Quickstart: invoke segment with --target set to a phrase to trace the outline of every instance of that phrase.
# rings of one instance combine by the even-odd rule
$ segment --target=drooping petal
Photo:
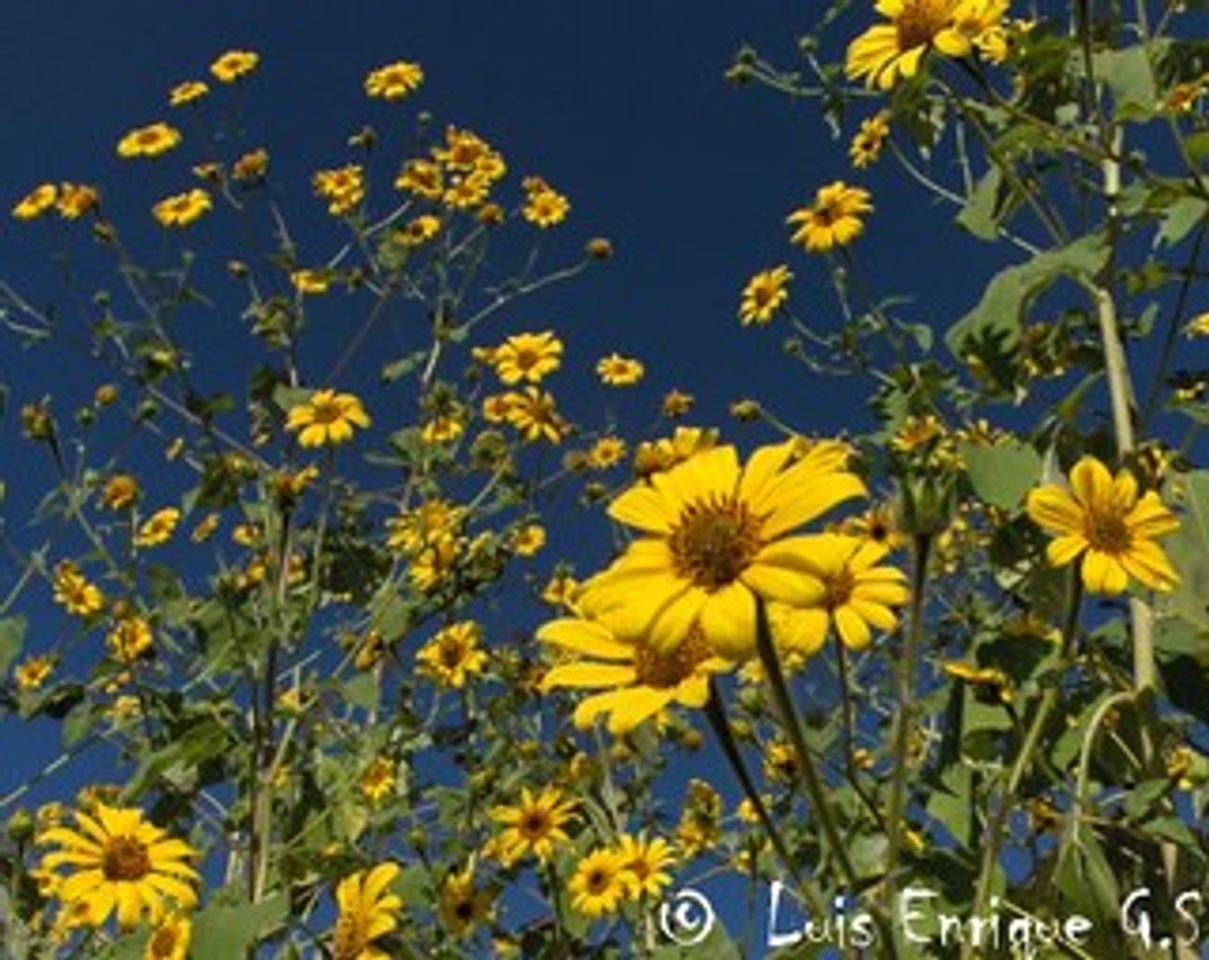
[[[1119,594],[1125,590],[1128,584],[1128,576],[1117,557],[1093,548],[1087,552],[1082,565],[1082,576],[1084,584],[1089,593],[1111,596]]]
[[[612,712],[608,726],[609,732],[615,736],[620,736],[628,733],[643,722],[666,708],[673,698],[673,691],[669,689],[659,689],[646,686],[637,686],[625,692],[629,695],[619,701]]]
[[[775,484],[776,494],[766,498],[772,510],[771,514],[762,526],[762,534],[766,539],[776,537],[817,518],[846,500],[866,495],[865,485],[856,475],[848,473],[833,473],[813,476],[796,484],[786,484],[779,481]],[[782,476],[793,474],[792,469]]]
[[[1088,546],[1088,542],[1082,533],[1057,537],[1048,544],[1046,552],[1048,561],[1053,567],[1061,567],[1070,563],[1080,555]]]
[[[832,612],[837,631],[846,646],[854,650],[861,650],[868,646],[871,640],[871,631],[865,621],[848,604],[837,608]]]
[[[629,645],[618,642],[604,626],[589,620],[573,618],[563,618],[543,624],[537,631],[537,638],[543,642],[550,643],[570,651],[605,660],[626,661],[633,658],[633,648]]]
[[[621,523],[655,534],[667,534],[670,530],[676,514],[660,492],[648,484],[642,483],[633,486],[612,501],[608,509],[609,516]]]
[[[1151,540],[1140,540],[1133,543],[1130,548],[1120,555],[1120,562],[1132,577],[1151,589],[1162,592],[1169,592],[1179,584],[1180,577],[1161,548]]]
[[[700,613],[700,625],[711,648],[720,656],[733,660],[740,660],[749,657],[754,649],[756,640],[756,598],[745,585],[733,583],[716,591],[709,596]]]
[[[558,688],[615,688],[632,684],[637,680],[637,673],[633,666],[627,666],[616,664],[581,663],[554,665],[547,671],[541,681],[541,688],[543,692]]]

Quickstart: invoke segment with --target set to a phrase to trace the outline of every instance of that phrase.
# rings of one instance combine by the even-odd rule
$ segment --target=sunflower
[[[168,197],[156,203],[152,209],[153,216],[163,227],[185,227],[191,225],[213,207],[209,192],[200,188],[195,188],[188,191]]]
[[[259,55],[253,51],[233,50],[224,53],[213,62],[210,67],[211,74],[219,81],[225,83],[233,83],[250,73],[255,69],[259,62]]]
[[[804,548],[803,566],[824,585],[824,592],[820,600],[806,609],[793,611],[793,619],[799,630],[798,636],[788,643],[792,648],[806,642],[808,653],[822,643],[829,626],[833,626],[843,643],[851,649],[860,650],[868,645],[872,637],[872,629],[888,632],[896,628],[897,620],[892,608],[906,603],[909,597],[905,574],[897,568],[877,565],[890,551],[889,546],[865,539],[834,534],[823,534],[812,538]]]
[[[1007,7],[1007,0],[878,0],[875,7],[889,22],[874,25],[849,44],[845,70],[849,79],[865,78],[867,85],[888,92],[901,78],[908,79],[916,75],[926,54],[934,49],[949,57],[965,57],[970,53],[978,36],[998,26]]]
[[[576,801],[565,798],[559,789],[547,786],[536,796],[527,788],[523,788],[520,802],[514,806],[500,806],[492,810],[491,818],[505,827],[496,838],[493,849],[504,864],[514,863],[527,853],[533,853],[539,860],[546,861],[553,855],[555,846],[569,843],[570,839],[563,827],[575,817]]]
[[[619,839],[618,852],[623,859],[630,897],[637,899],[644,896],[656,899],[660,897],[665,888],[671,884],[673,878],[668,871],[677,861],[670,844],[662,838],[648,839],[642,835],[636,836],[624,834]]]
[[[203,81],[194,80],[183,82],[173,87],[169,93],[169,105],[173,107],[183,106],[197,101],[205,97],[209,92],[209,86]]]
[[[397,915],[402,906],[402,900],[398,895],[385,892],[400,874],[400,867],[392,862],[384,862],[367,871],[359,871],[341,880],[336,889],[336,899],[339,911],[332,938],[331,955],[334,960],[390,960],[391,955],[374,945],[375,941],[394,930],[398,923]]]
[[[570,209],[570,203],[567,197],[553,188],[541,177],[526,177],[522,184],[527,194],[527,200],[521,212],[525,220],[543,229],[547,229],[560,223],[566,218]]]
[[[475,881],[472,865],[463,870],[450,873],[441,886],[438,903],[438,917],[448,932],[459,937],[468,935],[475,926],[487,918],[491,911],[492,897],[489,892],[478,887]]]
[[[549,622],[538,630],[538,639],[580,656],[574,661],[556,664],[547,671],[540,686],[544,693],[559,688],[601,690],[580,702],[572,718],[579,729],[589,729],[599,715],[609,714],[609,732],[622,736],[675,703],[693,709],[703,708],[709,697],[709,676],[730,668],[731,663],[714,655],[699,628],[693,627],[688,638],[664,655],[646,645],[620,642],[604,625],[583,619],[565,618]]]
[[[53,583],[53,598],[70,614],[83,617],[88,617],[101,611],[105,605],[105,598],[100,589],[83,575],[73,561],[63,560],[56,565]]]
[[[645,371],[644,365],[637,359],[623,357],[615,352],[600,359],[596,366],[596,371],[602,383],[611,386],[630,386],[639,383],[643,378]]]
[[[648,637],[657,652],[668,653],[687,638],[696,622],[714,653],[735,660],[748,658],[755,648],[756,598],[800,607],[818,604],[826,590],[807,565],[816,540],[785,535],[848,499],[865,494],[864,483],[845,469],[849,449],[841,443],[818,443],[803,453],[796,439],[758,449],[743,467],[733,446],[714,447],[631,487],[610,504],[610,517],[643,532],[614,564],[587,584],[582,599],[585,610],[625,641]]]
[[[789,296],[787,285],[793,278],[787,266],[781,265],[758,273],[749,280],[743,291],[739,311],[739,317],[743,327],[753,324],[764,325],[769,323],[780,309],[788,302]]]
[[[192,939],[192,924],[188,918],[175,914],[171,914],[164,918],[152,931],[145,947],[144,960],[186,960]]]
[[[180,510],[174,507],[167,507],[156,512],[141,525],[134,537],[134,545],[141,547],[152,547],[160,545],[168,541],[172,536],[179,522],[181,514]]]
[[[39,836],[39,844],[55,844],[61,849],[44,854],[41,867],[52,872],[65,865],[75,870],[56,889],[68,912],[83,911],[89,925],[100,928],[116,910],[118,924],[124,931],[133,928],[146,913],[154,924],[164,916],[166,898],[185,911],[197,905],[195,886],[201,879],[189,861],[197,856],[197,851],[183,840],[172,837],[146,820],[138,808],[117,808],[98,802],[90,813],[74,811],[76,830],[63,826],[51,827]]]
[[[388,100],[401,99],[416,89],[422,84],[424,77],[423,70],[419,63],[400,61],[382,67],[371,72],[366,78],[364,84],[367,95]]]
[[[385,797],[395,791],[397,785],[396,768],[394,761],[387,757],[380,756],[371,761],[361,775],[359,783],[360,789],[366,800],[375,805]]]
[[[523,381],[533,384],[540,383],[545,377],[559,369],[565,346],[551,330],[540,333],[522,333],[511,336],[502,344],[490,352],[490,360],[500,381],[509,387]]]
[[[294,406],[289,410],[286,427],[287,431],[300,431],[299,444],[303,447],[315,447],[343,443],[353,437],[355,426],[362,429],[369,428],[370,420],[359,398],[349,393],[338,393],[329,389],[322,389],[312,394],[309,399]]]
[[[416,653],[419,673],[432,679],[444,687],[455,689],[463,688],[470,677],[482,673],[487,661],[487,654],[478,646],[483,630],[475,621],[464,621],[451,624],[441,630]]]
[[[568,885],[568,891],[572,896],[572,904],[576,910],[590,917],[597,917],[617,911],[629,888],[628,874],[623,856],[615,850],[599,847],[580,860]]]
[[[868,191],[858,187],[850,186],[842,181],[836,181],[819,189],[812,204],[798,209],[789,215],[786,222],[799,228],[791,235],[791,242],[801,246],[808,252],[826,252],[835,247],[846,247],[861,234],[864,228],[863,216],[873,210]]]
[[[54,206],[58,195],[58,187],[53,183],[42,183],[15,205],[12,211],[14,217],[21,220],[31,220],[41,215]]]
[[[532,386],[526,386],[523,392],[511,392],[506,395],[506,419],[521,435],[526,442],[536,442],[543,439],[553,444],[559,444],[570,427],[558,411],[555,399],[551,393]]]
[[[849,156],[854,168],[863,169],[874,163],[880,155],[882,148],[890,133],[890,122],[891,114],[884,110],[863,120],[850,145]]]
[[[1046,551],[1050,565],[1061,568],[1082,556],[1081,574],[1085,588],[1094,594],[1117,595],[1125,590],[1131,577],[1150,589],[1168,593],[1179,583],[1179,576],[1155,539],[1175,532],[1180,523],[1153,490],[1139,496],[1138,483],[1128,470],[1120,470],[1114,479],[1103,462],[1086,455],[1070,470],[1070,490],[1051,484],[1030,491],[1026,510],[1031,519],[1054,537]]]
[[[117,153],[121,158],[146,157],[154,157],[163,154],[179,145],[182,139],[180,132],[169,124],[159,122],[129,131],[117,144]]]

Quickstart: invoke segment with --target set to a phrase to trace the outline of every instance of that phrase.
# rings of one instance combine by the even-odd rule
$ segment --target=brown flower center
[[[553,824],[548,813],[540,809],[527,812],[519,824],[519,830],[524,837],[531,841],[541,840],[552,830]]]
[[[177,945],[177,929],[174,925],[156,930],[149,945],[149,955],[154,958],[166,958],[171,957]]]
[[[595,895],[599,895],[609,888],[611,877],[609,872],[600,868],[595,868],[589,872],[586,881],[586,885],[589,892]]]
[[[948,25],[950,18],[950,5],[948,0],[909,0],[896,22],[899,50],[904,52],[929,43]]]
[[[669,537],[669,543],[676,572],[699,586],[712,590],[734,582],[751,562],[762,545],[760,537],[761,520],[750,513],[745,504],[732,498],[715,498],[695,502],[684,510]]]
[[[315,400],[312,405],[312,416],[314,422],[326,425],[332,424],[340,420],[343,415],[343,407],[338,402],[327,400]]]
[[[695,624],[682,643],[669,653],[659,654],[650,647],[645,645],[636,650],[635,667],[638,684],[658,688],[674,687],[693,674],[699,665],[713,655],[704,633]]]
[[[1085,534],[1092,547],[1114,555],[1129,550],[1132,540],[1130,532],[1122,517],[1118,515],[1101,515],[1091,514],[1087,517]]]
[[[845,567],[826,581],[826,600],[828,608],[833,609],[840,607],[848,602],[855,586],[855,578],[852,572]]]
[[[102,872],[108,881],[135,881],[144,877],[152,870],[146,846],[134,837],[121,836],[110,839],[105,846],[102,858]]]

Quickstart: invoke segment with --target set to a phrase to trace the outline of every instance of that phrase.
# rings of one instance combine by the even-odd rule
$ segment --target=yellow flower
[[[840,532],[860,537],[872,543],[894,550],[904,546],[907,541],[907,536],[899,530],[895,516],[894,506],[890,503],[882,503],[873,506],[864,513],[851,518],[841,525]]]
[[[546,376],[558,370],[561,365],[564,346],[560,339],[550,330],[540,333],[522,333],[511,336],[502,344],[491,351],[490,360],[500,381],[509,386],[525,381],[534,384],[540,383]]]
[[[192,924],[187,917],[174,914],[169,914],[153,930],[148,938],[143,960],[187,960],[192,937]]]
[[[421,431],[421,438],[425,443],[432,444],[450,443],[460,438],[465,430],[465,424],[463,420],[463,413],[459,408],[450,411],[438,414],[425,423]]]
[[[183,82],[172,88],[169,94],[169,104],[173,107],[183,106],[197,101],[205,97],[209,92],[209,86],[203,81],[196,80]]]
[[[397,783],[395,762],[388,758],[380,756],[374,759],[363,772],[360,779],[360,788],[363,794],[370,803],[375,804],[379,802],[394,791]]]
[[[634,456],[634,469],[639,476],[648,477],[652,474],[666,470],[688,459],[695,454],[714,447],[717,440],[717,431],[691,427],[677,427],[672,437],[639,444]]]
[[[52,673],[57,663],[57,658],[52,655],[30,656],[14,668],[13,676],[19,691],[32,691],[40,689]]]
[[[925,416],[908,416],[894,434],[890,442],[891,448],[904,453],[910,453],[926,446],[945,433],[945,428],[935,415],[929,414]]]
[[[526,441],[535,442],[542,439],[555,444],[560,443],[570,427],[558,412],[554,398],[549,392],[540,390],[536,387],[527,386],[522,393],[507,393],[507,421],[518,430]]]
[[[998,25],[1007,7],[1007,0],[878,0],[875,7],[889,22],[872,26],[849,45],[846,60],[846,73],[849,79],[865,78],[867,85],[887,92],[901,79],[915,77],[925,56],[932,48],[949,57],[964,57],[970,53],[976,36]]]
[[[387,541],[388,547],[410,553],[416,553],[438,542],[452,541],[459,533],[466,514],[465,508],[455,505],[448,500],[433,498],[414,509],[402,513],[399,517],[388,520],[387,525],[390,532]]]
[[[1209,312],[1205,312],[1194,317],[1189,321],[1185,327],[1185,333],[1189,338],[1209,337]]]
[[[328,201],[328,212],[335,217],[348,213],[357,207],[365,197],[365,184],[364,171],[360,165],[350,164],[343,167],[321,170],[313,175],[313,186],[317,195]]]
[[[391,233],[392,238],[406,247],[415,247],[421,245],[434,237],[440,232],[441,221],[437,216],[426,214],[417,217],[408,222],[405,226]]]
[[[60,186],[56,209],[61,217],[68,220],[76,220],[95,209],[99,203],[100,197],[96,188],[87,185],[64,182]]]
[[[269,154],[263,147],[244,154],[237,159],[232,166],[232,177],[238,181],[245,181],[258,179],[264,177],[267,171],[269,163]]]
[[[203,543],[211,537],[218,527],[221,521],[221,515],[215,512],[206,515],[195,527],[190,535],[191,541],[195,543]]]
[[[528,197],[521,213],[525,220],[543,229],[554,226],[564,221],[571,207],[568,198],[552,188],[544,179],[537,177],[526,177],[522,183]]]
[[[125,664],[130,664],[151,650],[153,643],[151,627],[144,618],[136,616],[125,616],[118,620],[107,635],[106,642],[114,658]]]
[[[576,578],[566,573],[553,575],[543,588],[540,599],[551,606],[573,609],[575,594],[579,588],[579,584]]]
[[[192,846],[148,822],[138,808],[117,808],[98,802],[89,813],[74,811],[75,829],[61,826],[48,829],[39,836],[40,845],[57,845],[60,849],[44,854],[40,866],[53,872],[65,866],[72,868],[56,892],[67,908],[80,907],[89,925],[100,928],[115,911],[120,929],[131,930],[146,914],[152,923],[158,923],[165,914],[165,899],[183,910],[193,909],[197,901],[195,886],[201,879],[190,862],[198,855]]]
[[[233,83],[253,71],[259,63],[259,55],[255,52],[239,50],[233,50],[224,53],[213,62],[210,67],[211,74],[219,81],[225,83]]]
[[[541,681],[543,692],[561,688],[602,690],[579,702],[572,719],[579,729],[589,729],[601,714],[609,715],[609,732],[620,737],[674,704],[693,709],[703,709],[709,697],[709,676],[730,669],[731,663],[715,656],[700,628],[693,626],[668,653],[661,653],[644,643],[621,642],[606,626],[589,620],[565,618],[545,623],[537,633],[539,639],[578,656],[576,660],[551,666]]]
[[[296,291],[302,295],[315,295],[327,293],[330,288],[330,279],[324,272],[310,269],[301,269],[294,271],[290,274],[290,279]]]
[[[42,183],[27,195],[13,207],[12,214],[15,218],[22,220],[31,220],[41,215],[54,206],[58,193],[58,189],[54,183]]]
[[[141,547],[153,547],[164,543],[171,538],[180,520],[180,509],[169,507],[158,511],[145,521],[140,527],[134,538],[134,545]]]
[[[443,686],[454,689],[462,689],[470,677],[482,673],[487,661],[487,654],[479,646],[483,628],[473,621],[463,621],[451,624],[438,631],[417,653],[418,671]]]
[[[525,525],[516,532],[512,542],[512,549],[518,556],[531,557],[537,554],[546,543],[546,531],[540,524],[532,523]]]
[[[573,907],[587,916],[598,917],[616,912],[626,897],[628,886],[627,874],[623,857],[618,852],[605,848],[598,848],[580,860],[568,885]]]
[[[488,197],[491,185],[490,179],[476,172],[466,175],[452,178],[442,197],[442,202],[453,209],[464,210],[471,209],[482,204]]]
[[[854,167],[862,170],[874,163],[880,155],[882,148],[890,133],[890,113],[884,110],[863,120],[857,133],[853,138],[849,151],[849,156]]]
[[[802,538],[801,569],[824,584],[825,592],[818,600],[802,609],[789,612],[782,635],[787,646],[811,653],[823,643],[829,625],[833,626],[844,644],[854,650],[864,649],[872,639],[871,628],[889,633],[897,627],[897,619],[892,608],[906,603],[909,598],[905,574],[897,568],[877,565],[889,552],[889,547],[856,538],[833,534]]]
[[[949,676],[971,685],[979,692],[980,699],[985,698],[994,703],[1010,703],[1013,699],[1010,680],[1003,671],[995,668],[982,668],[969,664],[956,661],[947,661],[942,664],[943,671]]]
[[[140,488],[135,478],[128,474],[116,474],[107,481],[100,496],[101,504],[105,507],[112,510],[120,510],[132,505],[140,497]]]
[[[802,607],[819,603],[826,588],[806,567],[814,541],[786,535],[851,498],[866,494],[861,479],[846,471],[847,445],[831,442],[818,443],[796,459],[800,447],[794,440],[758,449],[742,467],[733,445],[712,448],[631,487],[609,506],[610,517],[642,532],[617,561],[587,584],[581,599],[590,616],[601,620],[625,641],[647,636],[658,652],[669,653],[687,637],[693,624],[698,622],[711,648],[720,656],[743,660],[755,650],[756,598]]]
[[[418,63],[399,61],[374,70],[366,76],[364,84],[367,95],[388,100],[401,99],[420,86],[424,78],[423,69]]]
[[[443,173],[439,164],[425,159],[414,159],[407,161],[394,183],[396,189],[410,192],[429,200],[440,199],[444,190]]]
[[[400,896],[386,891],[400,874],[398,864],[385,862],[367,871],[359,871],[341,880],[336,889],[336,899],[339,911],[333,933],[331,949],[332,960],[390,960],[390,955],[375,945],[375,941],[395,930],[398,925],[398,915],[403,905]]]
[[[644,836],[623,835],[619,839],[618,852],[623,861],[623,869],[631,898],[647,897],[656,901],[673,879],[668,870],[675,862],[675,857],[669,844],[662,837],[649,840]]]
[[[687,414],[692,407],[695,398],[691,394],[674,388],[664,396],[661,408],[663,416],[674,419]]]
[[[858,187],[849,186],[842,181],[836,181],[819,189],[812,205],[800,208],[789,215],[786,222],[799,228],[791,235],[791,242],[801,246],[808,252],[826,252],[835,247],[847,246],[861,234],[864,228],[863,216],[873,211],[868,191]]]
[[[353,438],[355,427],[363,429],[368,428],[371,422],[359,398],[349,393],[338,393],[328,388],[314,392],[309,399],[292,407],[288,414],[286,426],[287,431],[299,431],[299,443],[303,448],[341,444]]]
[[[489,159],[494,152],[488,143],[472,131],[461,129],[449,124],[446,129],[446,138],[444,147],[435,147],[432,152],[434,158],[450,170],[461,172],[468,172],[481,169],[485,161]],[[484,172],[490,174],[495,179],[494,173],[499,172],[500,163],[495,163],[488,166]]]
[[[739,310],[739,317],[743,326],[753,324],[766,325],[771,321],[777,312],[789,299],[787,284],[793,278],[787,266],[781,265],[758,273],[753,276],[744,288]]]
[[[626,445],[623,439],[612,436],[603,436],[596,440],[586,456],[586,463],[591,469],[602,470],[608,469],[619,464],[626,456]]]
[[[82,575],[71,560],[63,560],[56,566],[53,584],[54,590],[54,600],[62,606],[70,614],[87,618],[103,609],[105,601],[102,592]]]
[[[596,371],[602,383],[612,386],[627,386],[639,383],[643,378],[645,371],[644,365],[638,360],[624,357],[616,353],[612,353],[600,359],[596,366]]]
[[[490,912],[492,897],[488,892],[476,887],[472,866],[464,870],[452,872],[445,879],[441,887],[438,902],[438,917],[448,932],[457,937],[467,936],[475,926],[487,918]]]
[[[576,801],[564,798],[563,792],[554,787],[546,787],[536,796],[527,788],[523,788],[521,800],[517,805],[496,807],[491,812],[491,818],[504,827],[497,838],[493,848],[500,861],[507,865],[532,852],[539,860],[548,861],[553,854],[556,846],[568,844],[571,840],[563,828],[575,817]]]
[[[1082,557],[1081,573],[1084,586],[1094,594],[1117,595],[1125,590],[1131,577],[1150,589],[1167,592],[1179,584],[1179,576],[1155,539],[1176,531],[1180,523],[1153,490],[1139,496],[1137,480],[1126,470],[1119,471],[1114,479],[1102,461],[1086,455],[1070,470],[1070,490],[1050,484],[1030,491],[1026,508],[1031,519],[1055,538],[1048,544],[1047,559],[1052,566],[1062,567]]]
[[[208,191],[200,188],[195,188],[186,192],[168,197],[153,206],[152,211],[155,218],[163,227],[184,227],[190,225],[213,207]]]
[[[117,145],[117,154],[124,158],[159,156],[179,145],[182,139],[180,132],[168,124],[161,122],[157,122],[147,126],[135,129],[126,134]]]

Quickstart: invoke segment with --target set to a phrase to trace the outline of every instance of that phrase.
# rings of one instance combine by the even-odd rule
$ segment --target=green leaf
[[[0,679],[7,677],[8,671],[21,652],[27,627],[27,621],[22,615],[0,619]]]
[[[1153,116],[1158,98],[1154,82],[1154,73],[1146,48],[1138,45],[1122,49],[1102,51],[1093,55],[1093,69],[1097,78],[1105,82],[1113,94],[1116,117],[1122,120],[1144,120]]]
[[[1184,197],[1169,205],[1163,217],[1157,238],[1158,242],[1171,246],[1175,245],[1204,220],[1209,212],[1209,202],[1197,197]]]
[[[377,680],[372,673],[363,673],[343,684],[341,688],[342,695],[349,704],[369,712],[377,710],[380,699],[380,692]]]
[[[247,950],[284,921],[288,906],[286,898],[279,894],[258,903],[231,907],[225,906],[212,906],[194,915],[193,939],[190,955],[193,960],[230,960],[244,956]]]
[[[992,166],[988,172],[981,178],[970,195],[966,204],[956,218],[956,222],[977,238],[990,241],[998,238],[998,200],[1002,177],[1002,172],[998,166]]]
[[[1107,263],[1108,248],[1102,235],[1096,233],[1084,237],[1064,247],[1038,254],[1025,263],[1006,268],[998,273],[988,284],[978,305],[954,324],[945,338],[951,351],[959,358],[965,357],[970,349],[970,341],[996,341],[1004,348],[1015,347],[1021,334],[1024,312],[1035,297],[1063,275],[1088,278],[1098,273]]]
[[[1164,541],[1164,546],[1182,579],[1170,599],[1169,609],[1180,619],[1201,631],[1209,631],[1209,471],[1195,471],[1186,476],[1186,507],[1179,530]],[[1203,663],[1209,663],[1209,646],[1203,650]]]
[[[1042,459],[1031,446],[1015,442],[990,446],[961,442],[958,447],[972,486],[979,498],[990,505],[1013,511],[1018,508],[1027,492],[1037,483],[1042,471]]]

